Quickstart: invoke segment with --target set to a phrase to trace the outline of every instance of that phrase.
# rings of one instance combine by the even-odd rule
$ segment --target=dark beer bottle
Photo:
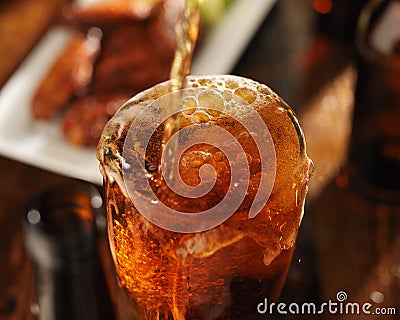
[[[359,306],[371,304],[369,319],[381,319],[384,313],[386,319],[397,319],[400,311],[400,56],[399,52],[400,30],[400,0],[372,0],[362,9],[356,35],[356,45],[358,50],[357,65],[358,76],[356,85],[352,132],[350,140],[347,162],[341,172],[312,205],[308,212],[312,217],[313,229],[321,280],[321,286],[325,301],[331,299],[336,302],[348,303],[357,302]],[[353,317],[348,315],[342,319],[350,319]],[[386,312],[379,315],[375,310]]]
[[[102,198],[94,187],[79,182],[49,190],[38,197],[30,207],[27,213],[25,225],[26,233],[26,246],[34,262],[35,276],[35,291],[31,309],[35,319],[61,320],[66,319],[72,320],[76,319],[83,320],[114,319],[114,312],[100,258],[98,254],[96,218],[101,219]]]
[[[365,8],[360,16],[359,25],[356,41],[358,49],[358,77],[356,91],[352,135],[350,148],[349,161],[352,176],[358,180],[360,184],[400,192],[400,1],[396,0],[375,1],[370,2]]]

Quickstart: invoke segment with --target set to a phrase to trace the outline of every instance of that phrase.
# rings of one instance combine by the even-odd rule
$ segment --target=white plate
[[[99,185],[103,182],[99,170],[94,148],[81,148],[73,146],[64,139],[60,131],[60,126],[56,121],[44,122],[33,119],[31,113],[31,100],[39,84],[48,71],[52,64],[70,39],[70,34],[65,28],[51,28],[24,62],[0,91],[0,152],[3,156],[63,175],[88,181]],[[192,74],[222,74],[230,72],[253,35],[276,0],[236,0],[222,20],[205,41],[193,64],[192,69]]]

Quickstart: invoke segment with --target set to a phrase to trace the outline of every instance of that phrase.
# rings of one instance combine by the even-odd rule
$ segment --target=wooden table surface
[[[307,139],[308,152],[316,167],[316,172],[310,184],[310,195],[308,199],[308,207],[317,200],[325,189],[334,179],[345,160],[349,133],[356,73],[353,62],[354,48],[351,38],[321,28],[319,17],[313,8],[311,0],[279,0],[272,12],[264,22],[232,73],[255,79],[269,85],[292,106],[299,116]],[[27,286],[32,275],[29,266],[29,258],[25,255],[21,222],[27,202],[45,189],[70,181],[70,178],[29,166],[1,155],[0,164],[0,319],[25,319],[29,308],[29,298],[22,289]],[[16,69],[51,23],[61,7],[63,0],[16,0],[14,1],[0,1],[0,88]],[[300,231],[299,246],[284,294],[293,299],[317,299],[324,281],[320,279],[328,274],[319,268],[318,259],[307,251],[309,243],[315,241],[307,216],[306,207],[305,221]],[[312,254],[318,254],[318,250],[314,248]]]

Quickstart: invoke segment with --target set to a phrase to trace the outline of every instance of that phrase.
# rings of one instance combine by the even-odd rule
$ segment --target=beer
[[[282,99],[266,86],[251,80],[235,76],[220,75],[216,76],[188,76],[180,93],[181,109],[175,116],[179,117],[178,145],[185,145],[179,151],[176,171],[189,191],[212,180],[209,189],[187,195],[174,189],[179,181],[168,182],[168,173],[159,176],[160,167],[164,169],[162,141],[166,116],[162,111],[167,109],[173,92],[170,80],[155,86],[135,96],[122,107],[105,127],[97,152],[103,177],[106,200],[109,240],[120,283],[133,300],[140,319],[265,319],[265,315],[256,310],[260,303],[277,300],[290,263],[297,233],[301,222],[308,181],[313,166],[306,154],[304,135],[293,112]],[[235,150],[234,141],[241,147]],[[213,215],[201,215],[212,211]],[[225,132],[225,137],[216,127]]]
[[[174,92],[182,89],[184,85],[184,80],[186,76],[190,74],[192,60],[199,32],[200,12],[200,4],[202,0],[186,0],[182,17],[176,27],[176,45],[174,58],[171,66],[170,75],[172,90]],[[181,97],[178,93],[177,95],[172,95],[173,98],[167,107],[172,115],[167,118],[163,131],[163,146],[164,150],[167,142],[172,135],[178,131],[180,126],[179,122],[179,118],[175,112],[179,110]],[[169,151],[170,155],[168,163],[169,166],[173,166],[177,160],[173,157],[174,151],[177,147],[176,143],[169,146]],[[168,170],[170,179],[173,178],[172,170]],[[159,167],[159,178],[162,178],[162,175]]]

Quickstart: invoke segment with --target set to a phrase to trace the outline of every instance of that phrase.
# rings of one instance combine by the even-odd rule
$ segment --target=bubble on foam
[[[210,160],[211,156],[211,154],[203,151],[192,151],[185,153],[182,157],[181,161],[181,165],[186,166],[184,167],[198,168]]]
[[[218,162],[222,162],[224,159],[224,154],[222,152],[218,151],[214,154],[214,160]]]
[[[199,107],[207,110],[212,113],[212,112],[219,111],[223,111],[225,108],[225,103],[224,99],[221,94],[217,91],[213,90],[206,90],[208,91],[201,92],[198,96]]]
[[[210,119],[210,117],[203,111],[196,111],[192,116],[193,121],[196,123],[207,123]]]
[[[196,111],[197,107],[197,103],[194,97],[190,96],[185,98],[184,97],[183,104],[184,109],[183,113],[187,115],[191,115]]]
[[[234,92],[235,95],[240,97],[249,104],[253,104],[257,98],[257,94],[254,90],[247,88],[237,88]]]

